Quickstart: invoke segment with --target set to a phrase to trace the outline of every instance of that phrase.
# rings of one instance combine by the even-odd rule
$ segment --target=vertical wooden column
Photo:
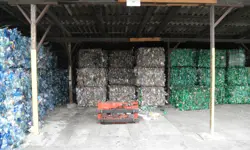
[[[68,59],[69,59],[68,61],[69,65],[68,63],[69,78],[69,98],[70,104],[73,104],[73,100],[72,85],[72,62],[71,47],[71,43],[68,43],[67,47],[68,49],[68,56],[69,54]]]
[[[171,63],[170,58],[171,60],[170,56],[171,52],[170,46],[170,42],[168,40],[167,58],[168,58],[167,63],[168,63],[167,66],[167,70],[168,68],[167,73],[167,95],[168,93],[167,98],[169,104],[170,102],[170,71]]]
[[[31,67],[32,85],[32,112],[33,130],[34,134],[39,134],[39,124],[38,107],[38,97],[37,72],[37,37],[36,20],[36,5],[32,4],[31,5]]]
[[[211,78],[210,97],[210,133],[213,134],[214,132],[214,118],[215,96],[215,26],[214,21],[215,23],[215,17],[214,19],[215,13],[214,7],[213,4],[210,8],[210,62],[211,60],[210,65]]]

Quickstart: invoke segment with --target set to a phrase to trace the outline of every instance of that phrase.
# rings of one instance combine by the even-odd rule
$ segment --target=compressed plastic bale
[[[30,39],[29,38],[21,36],[21,33],[15,29],[10,30],[12,29],[3,28],[5,29],[0,29],[0,70],[4,70],[10,68],[18,68],[16,67],[30,68],[30,55],[29,51],[26,50],[29,49],[30,41],[29,43]]]
[[[109,93],[108,91],[109,96],[109,100],[114,101],[129,101],[135,99],[135,86],[126,86],[114,85],[110,85],[109,88]]]
[[[229,85],[248,85],[248,72],[247,68],[228,68],[227,73],[227,81]]]
[[[227,103],[226,100],[226,91],[224,86],[217,86],[215,90],[215,103],[218,104],[226,104]]]
[[[166,97],[164,97],[168,94],[165,91],[164,87],[141,87],[137,89],[138,94],[139,98],[140,105],[143,106],[161,106],[166,105],[164,104],[168,101],[166,101]]]
[[[179,68],[174,67],[176,68],[171,68],[170,71],[170,85],[173,86],[194,86],[196,84],[197,80],[197,72],[196,68],[189,67]]]
[[[105,86],[107,83],[107,70],[104,68],[84,68],[82,69],[78,69],[77,72],[77,85],[80,86]]]
[[[108,80],[110,85],[134,85],[135,83],[135,76],[134,71],[133,69],[121,68],[110,68],[108,74]]]
[[[139,86],[165,86],[165,80],[166,82],[165,73],[165,69],[163,68],[135,68],[136,81],[136,85]]]
[[[248,85],[250,85],[250,67],[247,68],[248,72]]]
[[[173,67],[180,66],[193,67],[197,66],[195,64],[196,50],[188,49],[177,49],[173,51],[172,51],[170,55],[171,66]]]
[[[243,49],[236,49],[238,50],[234,49],[230,49],[228,53],[229,53],[229,57],[228,66],[231,67],[244,67],[245,65],[245,61],[246,59],[245,54],[245,50]]]
[[[160,67],[164,67],[165,65],[165,49],[161,47],[150,48],[146,48],[146,47],[144,48],[139,48],[137,51],[137,56],[136,65],[139,67],[145,67],[149,68]]]
[[[224,103],[233,104],[250,104],[250,101],[249,86],[227,86],[226,89],[226,102]]]
[[[199,68],[198,71],[198,76],[199,84],[202,86],[210,86],[211,77],[210,76],[210,69],[204,68]],[[225,69],[220,68],[216,68],[215,78],[215,82],[216,86],[224,86],[225,84],[225,78],[226,74]]]
[[[124,51],[126,50],[121,51],[119,50],[114,50],[116,51],[112,51],[109,56],[109,67],[114,68],[133,68],[135,64],[135,56],[133,55],[133,51],[129,50]]]
[[[106,101],[107,95],[107,88],[105,87],[81,87],[79,88],[80,87],[76,88],[76,96],[77,102],[79,106],[97,106],[98,101]]]
[[[4,29],[5,30],[0,29],[0,112],[1,116],[0,121],[0,149],[13,149],[19,146],[23,141],[25,134],[32,125],[31,121],[32,115],[31,88],[30,65],[30,38],[24,37],[15,29],[14,30]],[[40,121],[46,114],[48,110],[52,110],[55,106],[55,104],[61,103],[62,98],[57,98],[57,95],[63,95],[63,98],[67,97],[68,92],[67,87],[68,81],[67,74],[63,74],[60,76],[52,74],[52,70],[55,66],[56,60],[52,53],[49,52],[48,48],[42,46],[42,49],[39,50],[38,57],[38,68],[40,68],[44,71],[38,70],[38,78],[39,94],[38,98],[39,106],[39,113]],[[56,80],[60,80],[63,84],[56,87],[60,89],[56,92],[56,88],[52,86]]]
[[[178,87],[180,88],[175,88],[171,89],[170,99],[170,103],[175,107],[182,111],[191,110],[208,109],[209,107],[209,97],[210,99],[209,92],[209,88],[203,87],[192,87],[188,88]]]
[[[210,67],[210,50],[206,49],[201,49],[203,50],[200,50],[198,55],[199,57],[198,62],[198,66],[201,67]],[[226,67],[226,50],[216,50],[215,61],[215,66],[218,67]]]
[[[83,49],[79,51],[78,58],[78,68],[103,68],[107,67],[107,64],[108,56],[106,51],[99,49]]]
[[[17,125],[13,119],[7,119],[1,116],[0,117],[0,149],[3,150],[15,149],[21,145],[25,137],[25,134],[21,128]]]

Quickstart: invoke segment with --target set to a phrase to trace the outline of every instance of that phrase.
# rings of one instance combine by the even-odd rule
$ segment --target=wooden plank
[[[155,38],[130,38],[129,41],[132,42],[150,42],[161,41],[161,38],[157,37],[153,37]]]
[[[217,2],[217,0],[141,0],[142,3],[183,3],[188,4],[192,3],[197,4],[216,4]],[[127,2],[125,1],[127,0],[118,0],[118,2],[123,3]]]

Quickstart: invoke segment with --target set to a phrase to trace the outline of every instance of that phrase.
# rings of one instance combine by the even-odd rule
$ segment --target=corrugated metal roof
[[[164,7],[160,6],[156,7],[152,6],[132,7],[127,7],[124,5],[94,5],[79,3],[75,3],[73,4],[67,4],[53,5],[49,11],[54,14],[57,18],[73,36],[90,37],[146,37],[151,36],[171,37],[186,38],[204,36],[209,36],[209,6],[193,6],[171,7]],[[250,7],[246,6],[246,7],[240,7],[234,8],[230,14],[226,17],[216,29],[216,36],[219,37],[236,38],[234,37],[240,38],[248,31],[250,36]],[[18,26],[22,31],[22,27],[28,28],[29,24],[25,24],[25,20],[16,7],[5,4],[0,6],[1,15],[6,17],[2,20],[2,25],[5,23],[13,27]],[[62,32],[58,28],[54,21],[47,14],[42,20],[38,29],[42,32],[49,24],[53,23],[53,28],[50,33],[51,36],[61,36]],[[217,20],[229,7],[223,6],[217,6],[215,11]],[[29,7],[21,5],[28,13]],[[39,5],[39,9],[42,10],[43,6]],[[10,13],[14,14],[11,17]],[[14,20],[17,22],[10,22]]]

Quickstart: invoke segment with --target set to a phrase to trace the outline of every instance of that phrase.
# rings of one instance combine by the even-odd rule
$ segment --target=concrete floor
[[[198,149],[208,150],[212,149],[215,150],[219,149],[224,150],[229,150],[242,149],[249,150],[250,148],[250,105],[222,105],[216,106],[215,121],[215,133],[213,137],[208,134],[209,124],[209,110],[181,112],[172,108],[167,108],[167,115],[159,117],[157,120],[149,120],[151,121],[141,120],[138,124],[101,125],[97,123],[96,118],[95,109],[91,108],[86,109],[80,108],[73,110],[69,110],[66,108],[59,108],[48,116],[39,136],[29,135],[26,140],[21,149],[30,150],[79,150],[151,150],[164,150],[168,149],[180,150],[184,149],[189,150]]]

